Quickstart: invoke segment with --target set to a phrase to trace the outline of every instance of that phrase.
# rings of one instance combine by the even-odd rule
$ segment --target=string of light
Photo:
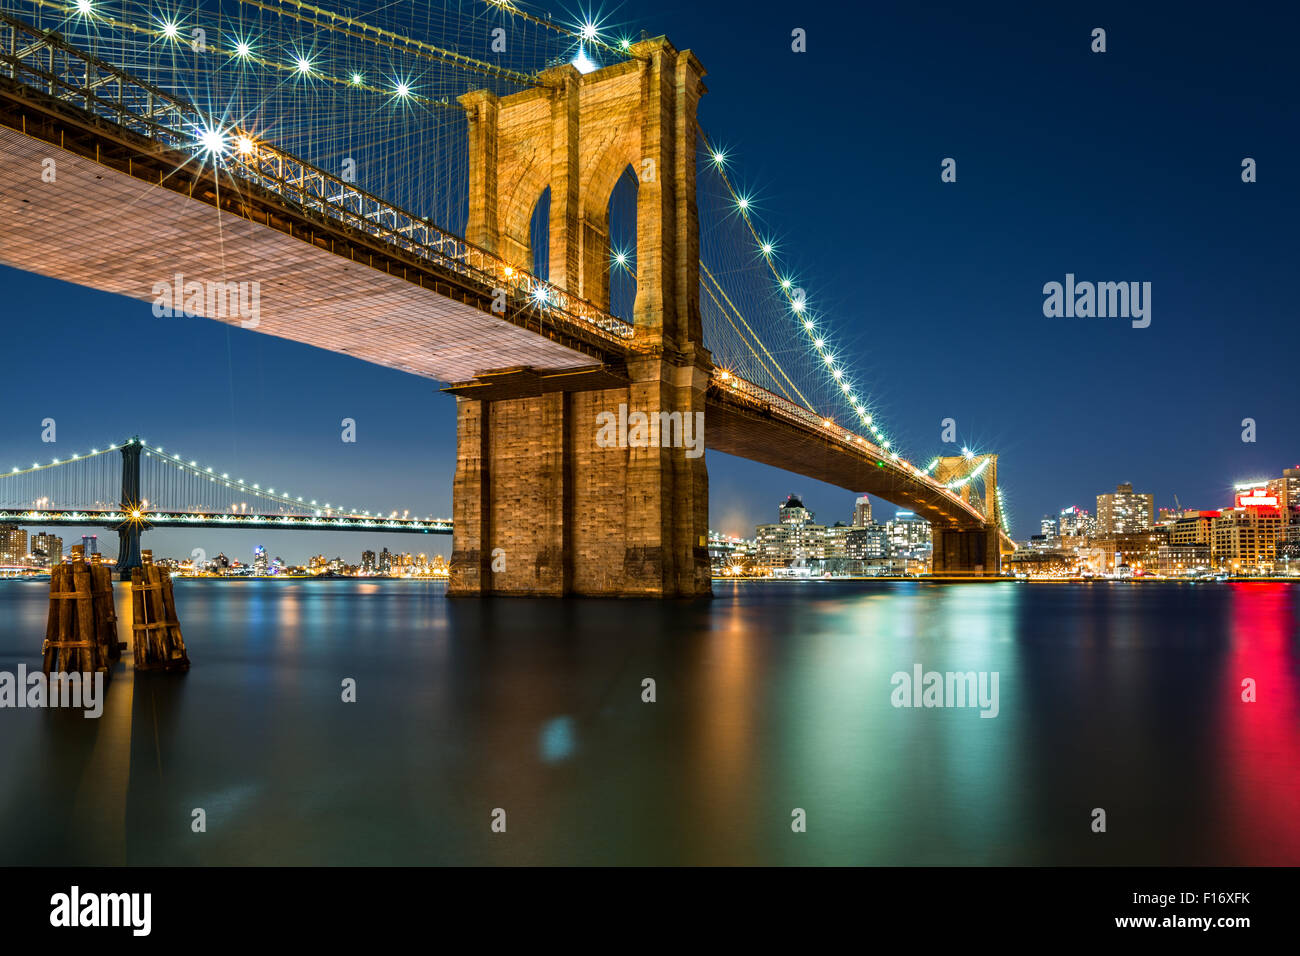
[[[185,460],[181,455],[166,451],[160,446],[152,446],[142,440],[132,439],[127,442],[110,444],[103,449],[95,448],[86,454],[74,453],[69,457],[55,458],[47,463],[33,463],[30,467],[14,466],[8,473],[0,473],[0,479],[22,476],[66,466],[115,452],[130,444],[138,444],[146,456],[155,458],[183,472],[248,495],[298,509],[318,508],[317,515],[322,515],[361,518],[395,518],[398,513],[395,509],[387,513],[335,507],[328,502],[320,506],[316,500],[293,495],[283,490],[277,492],[273,486],[262,487],[260,482],[247,482],[241,478],[231,478],[229,473],[219,472],[215,468],[202,466],[195,460]]]

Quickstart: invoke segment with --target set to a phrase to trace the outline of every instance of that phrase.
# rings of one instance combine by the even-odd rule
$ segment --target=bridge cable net
[[[3,0],[0,8],[40,29],[57,31],[67,42],[192,105],[207,115],[346,180],[400,208],[461,236],[467,216],[468,164],[465,115],[456,98],[477,88],[504,95],[534,86],[533,74],[562,59],[568,38],[514,17],[497,5],[482,3],[378,3],[330,9],[293,0],[203,0],[192,6],[130,0]]]
[[[62,52],[50,85],[58,95],[110,118],[143,118],[148,136],[190,150],[197,165],[217,165],[233,176],[220,187],[239,189],[240,178],[272,190],[288,201],[371,233],[478,282],[485,289],[507,288],[526,309],[627,343],[633,337],[630,325],[463,240],[468,214],[468,122],[458,97],[478,89],[504,95],[543,84],[537,73],[553,65],[578,61],[587,69],[629,55],[630,39],[615,47],[507,3],[371,4],[359,12],[289,0],[204,0],[183,14],[136,0],[0,0],[0,10],[36,31],[52,31],[73,49]],[[9,72],[40,88],[47,85],[44,67],[32,63],[39,33],[8,38]],[[81,52],[124,72],[124,77],[108,77],[92,63],[71,62]],[[154,92],[176,97],[176,103],[160,105]]]
[[[737,376],[786,401],[789,413],[802,415],[805,411],[821,419],[828,432],[845,441],[865,440],[867,450],[889,460],[913,481],[934,484],[932,473],[938,460],[910,462],[886,432],[858,376],[853,375],[850,354],[837,341],[834,317],[821,311],[813,294],[792,270],[778,240],[764,231],[755,197],[736,184],[730,156],[701,132],[697,150],[697,192],[701,238],[701,307],[705,341],[725,375]],[[970,455],[970,464],[939,485],[952,497],[959,498],[985,518],[985,470],[990,462],[983,456]],[[1009,528],[1000,488],[996,508],[1004,532]]]
[[[701,133],[697,151],[697,197],[700,221],[701,307],[706,343],[720,367],[770,392],[824,422],[839,435],[861,436],[894,461],[905,461],[882,426],[859,377],[853,374],[850,354],[837,341],[834,316],[820,311],[814,290],[789,266],[779,240],[766,232],[758,219],[758,202],[734,182],[730,157]]]
[[[0,509],[9,514],[34,511],[117,510],[119,506],[122,472],[121,456],[117,445],[106,445],[90,452],[43,463],[17,464],[0,473]]]

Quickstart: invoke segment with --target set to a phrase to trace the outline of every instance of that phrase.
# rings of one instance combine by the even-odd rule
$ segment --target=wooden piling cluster
[[[78,672],[88,674],[101,671],[110,676],[112,663],[120,658],[124,644],[119,643],[113,597],[111,569],[99,563],[99,555],[93,555],[91,564],[87,566],[80,546],[74,546],[71,561],[50,568],[50,602],[46,636],[42,649],[44,674]]]
[[[132,622],[134,657],[135,670],[188,671],[190,664],[176,613],[170,573],[153,564],[150,553],[146,552],[142,555],[144,566],[131,570]]]

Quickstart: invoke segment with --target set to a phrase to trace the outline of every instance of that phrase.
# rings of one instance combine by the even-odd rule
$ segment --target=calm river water
[[[955,584],[884,582],[717,583],[711,602],[447,600],[442,584],[401,581],[176,580],[176,599],[193,667],[186,676],[136,674],[119,664],[100,720],[65,711],[0,709],[0,864],[1300,864],[1300,587],[1286,584]],[[44,581],[0,581],[0,672],[39,667],[48,600]],[[997,674],[997,717],[983,718],[979,707],[900,707],[894,676],[928,671]],[[356,702],[341,701],[344,679],[356,680]],[[1106,832],[1092,832],[1095,807],[1106,811]],[[1245,679],[1254,680],[1256,702],[1242,701]],[[191,828],[196,808],[206,815],[206,833]],[[646,678],[654,680],[655,702],[642,701]],[[806,833],[792,830],[796,809],[806,816]],[[497,809],[504,811],[505,833],[491,829]]]

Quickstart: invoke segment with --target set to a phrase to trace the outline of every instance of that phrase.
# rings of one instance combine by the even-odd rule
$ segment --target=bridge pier
[[[1001,548],[1000,524],[1001,516],[997,488],[997,454],[946,456],[938,458],[933,467],[933,478],[944,485],[955,479],[963,479],[961,498],[969,503],[971,499],[970,475],[982,476],[984,489],[983,512],[986,522],[983,528],[946,528],[932,522],[932,550],[931,573],[937,576],[996,576],[1000,574]]]
[[[454,490],[454,538],[449,595],[603,595],[671,597],[710,594],[707,475],[704,458],[703,421],[711,358],[704,348],[699,301],[699,229],[696,202],[697,103],[704,91],[702,66],[690,51],[678,51],[663,37],[632,43],[628,60],[585,75],[569,64],[544,71],[545,86],[501,97],[482,89],[462,97],[469,123],[469,239],[526,271],[532,268],[532,223],[540,196],[549,189],[548,280],[603,309],[609,307],[609,202],[616,185],[629,169],[637,177],[634,338],[598,367],[564,373],[527,368],[477,372],[474,380],[447,389],[458,396],[458,459]]]
[[[138,438],[132,438],[123,444],[120,450],[122,457],[122,475],[120,499],[120,506],[124,514],[130,515],[131,511],[139,507],[143,499],[141,492],[140,465],[141,446]],[[131,580],[131,569],[142,567],[142,561],[140,541],[141,524],[129,519],[117,527],[119,537],[118,560],[113,570],[119,580]]]
[[[675,366],[655,357],[628,361],[628,384],[607,388],[544,390],[549,384],[528,370],[493,378],[491,385],[458,389],[458,452],[454,491],[454,527],[448,595],[693,597],[712,593],[708,549],[708,485],[702,428],[708,370],[702,366]],[[487,395],[514,393],[513,397],[467,397],[463,391],[487,388]],[[533,394],[517,394],[531,381]]]
[[[999,535],[996,526],[985,529],[964,530],[954,529],[943,529],[935,525],[932,529],[932,574],[938,576],[995,576],[1000,574],[1000,560],[1001,556]]]

